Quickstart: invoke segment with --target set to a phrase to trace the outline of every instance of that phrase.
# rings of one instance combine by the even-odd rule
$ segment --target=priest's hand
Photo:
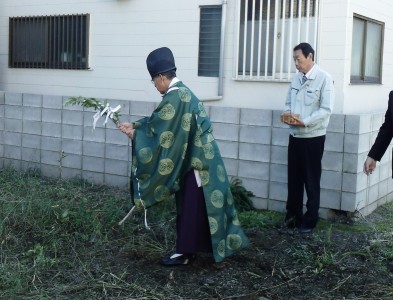
[[[124,122],[126,123],[122,123],[117,126],[121,132],[125,133],[130,139],[133,139],[135,129],[134,129],[132,124],[130,123]]]

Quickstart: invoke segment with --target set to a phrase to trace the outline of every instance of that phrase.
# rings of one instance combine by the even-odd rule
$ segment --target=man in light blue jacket
[[[326,131],[333,108],[334,100],[334,88],[331,76],[314,63],[314,49],[307,43],[301,43],[294,48],[293,56],[298,72],[295,76],[290,86],[285,105],[285,109],[282,115],[282,121],[290,126],[290,132],[288,148],[288,195],[286,207],[287,211],[283,227],[296,227],[299,233],[311,233],[317,224],[320,201],[320,193],[321,163],[324,150]],[[303,202],[304,188],[307,195],[306,211],[303,215]]]

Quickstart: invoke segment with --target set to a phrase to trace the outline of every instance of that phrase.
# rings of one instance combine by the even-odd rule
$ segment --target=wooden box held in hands
[[[299,118],[299,114],[295,114],[285,113],[280,116],[281,122],[294,125],[299,124],[299,122],[294,118],[293,117]]]

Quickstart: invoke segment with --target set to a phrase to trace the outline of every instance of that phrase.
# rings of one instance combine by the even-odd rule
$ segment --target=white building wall
[[[393,2],[386,0],[375,1],[363,0],[349,0],[348,15],[346,21],[347,35],[345,69],[345,76],[343,82],[343,90],[345,101],[343,109],[343,113],[369,113],[385,111],[387,106],[389,92],[393,89],[393,20],[392,16],[393,10]],[[353,22],[352,18],[354,13],[385,23],[385,28],[383,41],[384,41],[382,68],[382,84],[374,84],[350,85],[350,59],[352,47],[352,30]]]
[[[212,99],[218,95],[218,78],[197,77],[199,26],[199,5],[221,5],[223,0],[203,0],[185,1],[177,0],[157,1],[135,0],[1,0],[0,5],[0,90],[11,92],[56,95],[80,95],[89,97],[144,101],[160,101],[160,96],[152,85],[145,64],[146,55],[156,47],[167,46],[173,50],[178,68],[178,75],[201,99]],[[393,84],[393,20],[390,16],[393,11],[393,2],[386,0],[320,0],[319,44],[317,48],[317,62],[332,75],[335,81],[336,97],[335,112],[345,114],[382,111],[386,108],[387,95]],[[8,17],[13,16],[71,14],[89,13],[91,18],[90,64],[92,69],[87,71],[24,69],[8,69]],[[239,1],[229,0],[227,4],[227,21],[225,41],[223,95],[222,100],[210,101],[208,105],[281,110],[287,93],[288,82],[251,82],[234,80],[236,53],[237,22]],[[350,85],[350,72],[352,37],[352,18],[354,12],[385,23],[385,29],[382,85]]]

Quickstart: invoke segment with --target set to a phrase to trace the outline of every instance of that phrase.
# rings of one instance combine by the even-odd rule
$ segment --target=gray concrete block
[[[0,91],[0,105],[6,104],[5,103],[5,92],[4,91]]]
[[[286,183],[274,182],[271,181],[269,187],[269,199],[273,200],[277,200],[286,201],[287,199],[287,185]]]
[[[83,141],[83,154],[84,156],[101,157],[101,158],[105,157],[105,143],[87,141]]]
[[[251,126],[245,125],[241,125],[240,128],[239,136],[239,140],[240,142],[249,143],[253,143],[269,145],[271,144],[272,136],[272,128],[270,127]]]
[[[372,115],[366,114],[362,114],[364,115],[346,115],[345,120],[345,131],[346,133],[355,134],[362,134],[371,132],[372,126]]]
[[[112,144],[123,145],[128,145],[130,141],[130,139],[123,133],[120,130],[116,129],[106,129],[106,143]]]
[[[63,139],[62,142],[62,151],[65,153],[69,154],[73,154],[82,155],[82,141],[78,140],[70,139]]]
[[[62,138],[69,139],[82,140],[83,134],[83,130],[82,126],[68,125],[62,125]]]
[[[82,173],[81,169],[77,169],[62,167],[61,170],[61,178],[65,180],[74,179],[81,179],[82,177]]]
[[[239,147],[238,142],[224,141],[220,140],[216,140],[217,143],[221,153],[222,157],[230,158],[234,159],[238,159],[238,157]]]
[[[37,163],[40,163],[41,154],[39,149],[26,148],[22,148],[21,153],[21,159],[25,161]]]
[[[48,150],[58,152],[62,151],[61,150],[61,141],[63,141],[59,138],[54,137],[50,137],[42,136],[41,139],[41,149],[44,150]]]
[[[4,158],[14,160],[21,160],[21,147],[16,146],[12,145],[4,145]]]
[[[229,177],[236,176],[238,176],[238,171],[239,161],[234,159],[227,158],[223,158],[224,163],[227,173]]]
[[[224,107],[212,106],[210,109],[210,117],[211,121],[217,123],[238,124],[240,123],[240,108],[230,107]]]
[[[367,198],[367,194],[366,190],[364,190],[358,193],[342,192],[341,197],[342,197],[341,204],[341,210],[351,212],[355,212],[355,211],[360,209],[364,206],[361,205],[365,203]]]
[[[41,153],[41,163],[43,164],[57,166],[59,167],[60,165],[61,153],[52,151],[42,150]]]
[[[230,124],[218,123],[214,123],[213,126],[213,134],[215,138],[219,140],[234,141],[238,141],[239,139],[239,125]]]
[[[390,178],[391,178],[389,171],[390,171],[392,167],[391,164],[387,163],[384,163],[379,165],[380,175],[380,180],[384,180]]]
[[[92,127],[83,127],[83,139],[84,141],[101,142],[105,142],[105,129],[103,128],[97,128],[93,131],[92,132]],[[79,128],[82,128],[80,125]]]
[[[129,115],[130,111],[130,108],[131,104],[129,100],[108,99],[107,99],[107,103],[109,103],[110,107],[114,109],[115,108],[119,105],[121,106],[120,110],[120,114],[125,116]],[[125,119],[124,121],[126,121]]]
[[[61,137],[62,132],[62,128],[61,124],[49,123],[43,122],[42,125],[42,136],[51,137],[57,137],[57,138]]]
[[[243,186],[248,190],[252,192],[257,197],[264,198],[268,198],[269,194],[269,181],[249,178],[239,178],[242,182]]]
[[[269,180],[269,165],[270,164],[266,163],[247,161],[239,161],[239,165],[238,176],[241,177],[258,179],[265,180]]]
[[[63,107],[63,97],[61,96],[47,95],[43,95],[43,102],[42,106],[45,108],[52,109],[62,109]]]
[[[320,196],[321,198],[320,203],[320,207],[339,210],[341,209],[341,191],[335,190],[325,189],[321,189]]]
[[[367,188],[367,176],[364,175],[366,174],[360,173],[356,174],[348,173],[343,172],[342,177],[343,175],[342,186],[342,190],[346,192],[358,193],[359,192]]]
[[[371,137],[370,133],[366,133],[358,135],[352,134],[345,134],[344,139],[344,152],[349,153],[359,153],[366,152],[369,150],[370,146],[370,137]]]
[[[33,162],[29,161],[20,161],[20,171],[24,173],[32,172],[36,172],[38,171],[41,175],[41,171],[40,169],[41,167],[40,163]]]
[[[41,137],[40,135],[22,134],[22,147],[29,148],[41,149]]]
[[[363,205],[357,209],[359,209],[362,208],[368,204],[370,204],[378,200],[379,196],[379,183],[376,184],[371,186],[367,189],[365,189],[367,197],[365,201],[364,200],[364,205]]]
[[[384,121],[384,119],[385,113],[374,113],[372,116],[372,122],[371,131],[379,131],[380,128]]]
[[[322,162],[322,168],[326,170],[337,171],[341,172],[343,168],[343,153],[327,151],[325,151],[323,155]]]
[[[271,144],[275,146],[288,146],[289,138],[289,129],[281,128],[273,128],[272,131],[272,135]]]
[[[378,185],[378,199],[379,199],[386,196],[388,193],[388,180],[392,180],[390,179],[385,179],[381,181],[380,181]]]
[[[22,120],[23,118],[23,113],[22,106],[12,105],[5,105],[5,110],[4,115],[5,113],[5,118],[15,119]]]
[[[59,125],[62,121],[62,111],[57,109],[43,109],[42,112],[42,120],[43,122],[54,123],[59,123]]]
[[[105,144],[105,158],[121,160],[127,162],[131,163],[131,147],[127,145],[106,144]]]
[[[6,92],[4,96],[5,98],[5,104],[8,105],[13,105],[22,106],[22,94],[20,93],[10,93]]]
[[[272,126],[272,110],[252,109],[242,108],[240,111],[240,124],[244,125],[265,126]]]
[[[60,178],[61,172],[60,173],[61,169],[58,167],[60,166],[42,164],[41,167],[41,172],[42,176],[50,178]]]
[[[18,132],[18,133],[22,132],[22,121],[18,119],[4,119],[4,129],[5,131],[14,132]]]
[[[4,158],[3,161],[3,167],[6,168],[10,168],[16,171],[16,172],[20,172],[21,170],[21,160],[19,159],[10,159]]]
[[[275,211],[283,213],[287,212],[286,211],[286,202],[282,201],[278,201],[273,199],[269,199],[268,204],[268,210]]]
[[[5,145],[19,146],[20,147],[22,143],[22,136],[20,133],[8,132],[4,132],[3,135],[3,140]]]
[[[91,183],[100,185],[104,184],[104,174],[102,173],[93,172],[89,171],[82,171],[82,179],[87,181]]]
[[[93,127],[94,119],[96,112],[85,111],[84,113],[83,111],[83,123],[84,127],[88,127],[92,128]],[[100,117],[96,123],[95,128],[105,128],[106,126],[104,125],[105,119],[105,117]],[[108,120],[109,123],[113,121],[109,120]]]
[[[125,176],[121,176],[109,174],[105,174],[104,178],[106,186],[107,185],[126,189],[128,189],[130,181],[129,177]]]
[[[288,179],[287,169],[287,165],[277,164],[270,164],[270,181],[276,182],[287,183]]]
[[[343,152],[344,146],[344,133],[339,133],[329,132],[326,134],[325,147],[325,151],[339,152]]]
[[[42,126],[42,122],[26,120],[23,120],[22,125],[22,131],[23,133],[32,134],[41,135]]]
[[[27,120],[40,121],[42,120],[41,113],[42,113],[42,109],[41,108],[33,107],[23,107],[23,120]]]
[[[335,190],[341,191],[342,177],[342,172],[332,171],[322,170],[321,178],[321,182],[320,184],[321,188]]]
[[[286,146],[272,146],[271,149],[271,163],[279,164],[283,164],[287,165],[288,147]]]
[[[280,110],[273,110],[272,119],[272,123],[273,127],[275,127],[284,128],[288,130],[289,128],[290,127],[286,124],[281,122],[281,114],[284,112]]]
[[[268,208],[268,204],[269,200],[268,199],[255,197],[255,198],[252,199],[253,205],[254,208],[258,210],[267,210]]]
[[[369,186],[376,185],[380,180],[380,169],[378,163],[377,166],[373,173],[368,176],[367,181],[367,185]]]
[[[42,95],[32,94],[23,94],[23,106],[40,107],[42,107]]]
[[[347,173],[356,173],[362,172],[365,158],[364,155],[360,154],[344,153],[343,154],[343,158],[342,165],[343,163],[343,168],[342,170]]]
[[[82,156],[80,155],[74,154],[64,153],[61,162],[61,166],[63,167],[77,169],[81,169],[82,165]]]
[[[270,149],[271,149],[270,145],[265,145],[246,143],[240,143],[239,146],[239,159],[242,160],[246,160],[262,162],[270,162],[270,154],[271,156]]]
[[[94,157],[84,156],[83,159],[82,165],[82,169],[85,171],[90,171],[104,173],[105,171],[105,159],[103,158]]]
[[[105,159],[105,174],[109,174],[123,176],[128,176],[129,165],[127,162],[120,160],[109,159]]]
[[[76,125],[80,126],[83,125],[83,112],[81,111],[63,110],[62,113],[62,123],[65,124]]]
[[[344,133],[345,127],[345,115],[339,114],[332,114],[330,117],[329,124],[327,130],[328,134],[329,132]]]
[[[134,116],[138,116],[142,117],[149,116],[151,115],[155,108],[155,103],[153,102],[135,101],[131,101],[130,104],[130,115]]]

